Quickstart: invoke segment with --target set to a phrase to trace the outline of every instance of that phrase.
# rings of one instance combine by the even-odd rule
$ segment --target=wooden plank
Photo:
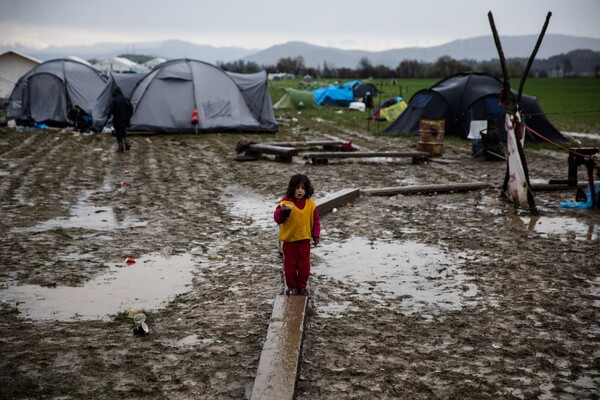
[[[400,194],[432,193],[467,191],[484,189],[494,187],[491,184],[478,182],[472,182],[468,183],[462,183],[439,185],[424,185],[397,187],[366,189],[362,189],[359,191],[363,194],[375,196],[390,196]],[[549,191],[570,190],[574,190],[576,189],[565,184],[531,184],[531,191]],[[578,184],[578,188],[585,188],[588,184]]]
[[[570,186],[567,184],[548,184],[534,183],[529,185],[532,191],[549,191],[570,190],[576,190],[576,187]],[[578,183],[577,188],[585,189],[588,185],[587,183]]]
[[[316,199],[317,206],[319,213],[319,215],[323,215],[331,211],[335,208],[340,207],[353,200],[360,196],[360,189],[344,189],[326,196],[320,199]]]
[[[310,159],[313,165],[327,165],[330,158],[331,159],[364,158],[383,157],[393,158],[404,157],[411,157],[413,165],[429,160],[431,154],[424,152],[363,152],[359,151],[351,152],[341,152],[328,152],[308,153],[304,153],[303,158],[306,159]]]
[[[462,162],[459,160],[446,159],[436,158],[431,158],[430,157],[429,162],[443,164],[458,164]]]
[[[257,144],[249,144],[245,152],[250,153],[263,153],[275,155],[282,156],[290,157],[298,155],[298,151],[296,148],[283,146],[279,146],[261,143]]]
[[[278,295],[275,300],[266,339],[262,350],[251,396],[251,400],[293,400],[296,386],[307,303],[307,296],[294,296]]]
[[[365,152],[358,151],[354,152],[324,152],[304,153],[302,158],[309,159],[307,158],[316,159],[329,159],[358,158],[388,157],[396,158],[407,157],[423,157],[428,158],[430,157],[429,153],[425,152]]]
[[[492,185],[488,183],[476,182],[470,182],[468,183],[461,183],[437,185],[422,185],[414,186],[394,187],[371,189],[361,189],[361,193],[368,195],[390,196],[400,194],[431,193],[467,191],[483,189],[492,187]]]
[[[336,146],[340,146],[345,143],[344,141],[334,140],[324,140],[320,141],[301,141],[279,142],[267,142],[263,144],[282,146],[287,147],[302,148],[321,147]]]

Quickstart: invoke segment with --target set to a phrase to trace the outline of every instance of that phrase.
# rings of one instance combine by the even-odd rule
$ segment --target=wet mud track
[[[285,125],[277,136],[233,134],[134,136],[131,153],[115,154],[116,142],[110,135],[77,136],[57,131],[0,131],[0,229],[2,233],[0,267],[0,398],[199,399],[246,398],[251,390],[275,295],[281,292],[282,281],[275,226],[239,210],[247,196],[275,205],[292,173],[306,173],[315,184],[316,198],[347,188],[369,188],[479,181],[501,184],[505,164],[471,160],[469,144],[448,139],[444,156],[458,163],[412,165],[409,160],[336,160],[325,166],[309,166],[299,157],[290,164],[278,163],[269,158],[251,162],[234,162],[236,142],[242,138],[254,141],[346,139],[365,150],[415,150],[416,138],[385,138],[313,121],[307,130]],[[323,218],[323,248],[313,252],[311,312],[307,320],[297,395],[298,399],[382,398],[455,399],[541,398],[598,399],[600,357],[598,315],[600,283],[600,212],[559,208],[560,200],[573,200],[573,192],[536,192],[539,218],[518,210],[499,197],[496,188],[480,191],[419,196],[362,197]],[[27,318],[26,303],[5,295],[10,288],[26,285],[44,288],[82,287],[113,268],[125,268],[125,257],[141,258],[170,248],[174,257],[186,255],[199,248],[187,290],[170,294],[162,307],[144,310],[151,330],[149,336],[134,336],[127,303],[97,319],[75,316],[68,321],[48,316],[44,322]],[[436,258],[423,254],[428,269],[413,269],[431,287],[428,301],[417,301],[411,294],[382,290],[381,277],[355,281],[325,272],[334,264],[336,247],[355,239],[374,248],[416,242],[454,262],[435,267]],[[531,178],[540,182],[567,177],[566,155],[551,150],[526,148]],[[78,206],[97,209],[91,225],[66,223]],[[410,259],[392,258],[373,250],[371,267],[384,262],[412,263]],[[435,295],[450,290],[456,296],[454,302]]]

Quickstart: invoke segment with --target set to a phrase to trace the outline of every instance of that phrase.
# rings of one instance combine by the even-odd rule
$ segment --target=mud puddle
[[[567,240],[571,239],[582,240],[599,240],[600,236],[600,225],[593,223],[582,222],[575,218],[567,217],[521,217],[519,219],[524,226],[529,230],[538,233],[543,237],[547,238],[552,237],[557,237],[561,240]]]
[[[105,231],[116,229],[121,229],[146,226],[147,222],[134,219],[111,207],[101,206],[96,206],[89,203],[89,198],[97,191],[84,191],[81,196],[69,212],[69,217],[61,217],[45,221],[32,227],[22,228],[16,228],[12,231],[21,232],[39,232],[63,228],[63,229],[76,228]]]
[[[112,266],[103,274],[79,287],[62,286],[58,287],[44,287],[36,285],[11,286],[4,290],[0,290],[0,301],[15,305],[23,317],[36,321],[106,320],[116,313],[129,310],[147,310],[159,308],[175,296],[191,289],[197,263],[190,254],[167,256],[159,253],[147,255],[137,259],[135,263]]]
[[[277,204],[277,198],[268,199],[256,192],[248,188],[241,186],[234,185],[226,187],[222,200],[230,205],[230,215],[237,217],[240,224],[257,226],[266,229],[276,227],[273,217],[273,213]]]
[[[464,299],[475,296],[477,292],[477,286],[468,282],[469,278],[460,271],[461,260],[439,248],[410,241],[396,242],[374,241],[358,237],[339,243],[322,245],[313,251],[321,261],[312,269],[313,273],[355,285],[358,293],[383,298],[402,297],[404,305],[413,312],[427,308],[461,309]],[[325,313],[335,314],[348,308],[350,303],[330,305],[324,309]]]

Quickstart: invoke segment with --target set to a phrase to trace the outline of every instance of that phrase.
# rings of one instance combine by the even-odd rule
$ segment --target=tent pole
[[[380,85],[378,107],[378,109],[379,111],[382,103],[381,99],[382,99],[383,86],[383,82],[381,81],[380,80]],[[381,126],[381,121],[378,117],[377,122],[377,133],[379,134],[381,133],[380,124]]]

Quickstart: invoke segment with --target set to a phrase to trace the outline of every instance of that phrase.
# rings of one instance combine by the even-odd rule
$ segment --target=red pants
[[[302,289],[307,287],[307,283],[310,272],[310,239],[293,242],[283,242],[284,273],[287,287],[290,289]]]

